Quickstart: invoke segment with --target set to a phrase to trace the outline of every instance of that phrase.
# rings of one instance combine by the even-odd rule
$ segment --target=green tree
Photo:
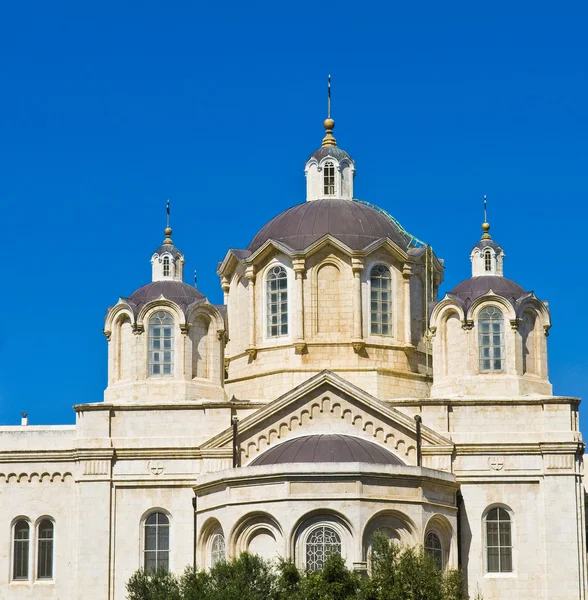
[[[331,554],[327,559],[322,569],[318,571],[306,573],[301,580],[298,595],[293,597],[297,600],[346,600],[358,598],[362,582],[358,574],[346,567],[344,559],[338,554]]]
[[[128,600],[182,600],[179,583],[177,577],[166,570],[162,569],[147,572],[141,569],[135,572],[126,584],[127,594]]]

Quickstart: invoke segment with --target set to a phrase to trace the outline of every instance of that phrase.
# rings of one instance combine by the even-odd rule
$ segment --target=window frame
[[[207,562],[210,569],[221,562],[226,562],[227,558],[227,545],[224,533],[221,528],[216,528],[209,537],[207,545]],[[222,538],[222,550],[215,550],[214,546],[216,541]],[[214,557],[215,552],[221,556]]]
[[[329,198],[336,197],[337,193],[336,184],[336,174],[337,166],[334,160],[330,159],[326,161],[322,164],[323,178],[322,184],[323,192],[323,196]]]
[[[169,255],[164,255],[162,261],[162,276],[165,277],[170,277],[171,275],[171,260]]]
[[[505,318],[506,318],[502,307],[493,304],[487,305],[481,307],[476,316],[477,339],[476,337],[478,360],[478,372],[481,374],[492,374],[505,373],[507,369]],[[491,310],[498,311],[500,318],[494,319],[482,316],[484,312]],[[492,355],[495,348],[500,348],[500,359],[493,356],[484,357],[483,352],[486,348]],[[497,345],[490,339],[498,333],[500,336],[500,343]],[[500,324],[500,329],[498,332],[492,330],[492,325],[495,321]],[[489,326],[488,331],[482,331],[482,325],[484,322],[488,322]],[[487,345],[483,343],[482,335],[488,335],[489,340]],[[489,361],[490,367],[485,369],[483,366],[483,361]],[[500,360],[500,368],[494,368],[493,362],[495,366],[497,360]]]
[[[10,563],[10,582],[16,584],[29,582],[33,581],[34,566],[32,563],[32,553],[33,539],[31,523],[30,519],[24,516],[19,516],[13,520],[11,527]],[[26,541],[26,576],[16,576],[17,558],[16,545],[17,541],[16,534],[16,528],[19,523],[25,523],[28,528],[28,537],[25,539],[20,537],[18,541]]]
[[[442,572],[445,568],[445,551],[441,535],[436,530],[428,530],[425,535],[423,546],[424,550],[435,562]],[[437,539],[438,547],[429,545],[429,539],[433,536]]]
[[[516,577],[516,556],[515,533],[515,523],[513,511],[508,506],[501,504],[495,504],[488,507],[484,512],[482,520],[482,528],[483,550],[482,556],[484,576],[492,578],[511,577]],[[505,512],[508,517],[510,526],[510,545],[500,546],[500,526],[497,533],[499,546],[491,546],[491,548],[499,548],[498,560],[500,565],[501,559],[500,548],[510,548],[510,570],[489,571],[488,534],[488,516],[496,509],[499,515],[501,510]],[[500,520],[495,522],[501,523]]]
[[[264,311],[263,340],[270,341],[287,340],[291,338],[292,332],[292,304],[291,281],[290,269],[284,264],[280,262],[272,262],[266,269],[263,278],[263,313]],[[280,333],[279,330],[282,324],[272,325],[270,321],[272,315],[270,309],[270,300],[269,296],[270,292],[270,276],[275,269],[281,269],[286,276],[280,279],[285,281],[285,288],[281,290],[278,288],[274,293],[286,292],[286,312],[282,313],[280,309],[277,315],[279,321],[282,314],[286,314],[286,333]],[[271,327],[278,327],[278,335],[271,334]],[[284,303],[279,299],[276,304],[279,306]]]
[[[370,265],[367,274],[367,283],[368,283],[366,307],[369,309],[365,311],[367,322],[367,326],[368,336],[375,336],[379,338],[396,338],[396,334],[395,330],[396,324],[396,311],[395,292],[396,286],[391,265],[384,262],[377,262]],[[389,275],[389,309],[387,313],[389,318],[389,333],[374,333],[372,330],[372,325],[374,322],[372,319],[374,312],[372,308],[372,293],[373,289],[372,274],[378,268],[386,269]],[[385,314],[380,310],[376,310],[377,314]],[[381,306],[381,299],[376,301]],[[383,323],[379,322],[380,326]]]
[[[147,378],[167,378],[175,376],[176,358],[176,316],[169,310],[159,307],[149,314],[146,319],[147,323]],[[171,319],[171,324],[159,324],[160,329],[171,327],[171,335],[167,337],[164,333],[157,336],[152,335],[152,327],[157,326],[151,322],[162,313]],[[159,373],[153,373],[153,367],[163,367],[170,364],[170,372],[166,374],[163,370]],[[163,348],[152,348],[152,340],[156,339],[161,343],[163,341]],[[163,354],[163,360],[155,360],[154,355],[158,353]],[[170,362],[165,363],[165,353],[170,352]],[[165,349],[165,342],[167,339],[171,340],[169,349]]]
[[[484,262],[484,272],[486,273],[490,273],[493,271],[492,264],[492,251],[488,248],[489,249],[484,250],[483,254]]]
[[[35,579],[36,581],[47,582],[52,582],[55,578],[55,548],[56,530],[55,521],[51,516],[46,515],[38,518],[35,527]],[[42,575],[39,574],[41,563],[41,553],[40,542],[51,540],[50,549],[51,547],[51,557],[50,576]],[[47,520],[52,525],[52,534],[51,538],[41,538],[40,533],[40,526]]]
[[[328,522],[319,522],[314,524],[305,532],[302,549],[303,555],[303,562],[305,571],[309,571],[313,572],[321,570],[324,566],[324,564],[333,551],[326,555],[323,550],[324,555],[322,564],[318,568],[310,569],[308,558],[308,546],[310,542],[310,538],[317,532],[322,529],[324,534],[324,529],[330,529],[338,539],[339,551],[339,555],[343,557],[343,537],[335,524],[327,521]],[[323,541],[323,546],[325,545]]]
[[[141,542],[141,556],[140,567],[148,572],[146,560],[147,561],[147,552],[155,552],[155,569],[160,569],[158,553],[162,553],[167,552],[167,572],[172,572],[172,520],[168,511],[158,507],[151,509],[145,514],[141,520],[141,534],[140,538]],[[163,550],[158,549],[158,542],[159,538],[158,533],[160,527],[167,527],[167,536],[168,548]],[[156,546],[155,550],[151,549],[147,550],[147,527],[155,526],[155,534]],[[161,515],[167,519],[167,524],[163,524],[157,523],[153,525],[148,523],[148,520],[155,515]]]

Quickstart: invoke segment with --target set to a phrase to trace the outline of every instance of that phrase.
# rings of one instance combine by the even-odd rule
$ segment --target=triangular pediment
[[[323,371],[245,418],[239,423],[237,444],[240,450],[241,465],[244,466],[269,447],[291,438],[309,434],[334,433],[358,436],[379,444],[391,451],[404,463],[410,465],[416,465],[416,423],[414,419],[372,396],[341,377],[329,371]],[[442,454],[450,453],[454,445],[451,441],[427,427],[421,426],[423,448],[438,447]],[[229,428],[204,444],[201,449],[231,448],[233,430]]]

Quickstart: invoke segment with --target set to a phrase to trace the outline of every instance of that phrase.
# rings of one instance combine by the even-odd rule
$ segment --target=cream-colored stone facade
[[[171,242],[171,229],[152,259],[152,281],[108,310],[104,328],[108,343],[108,384],[103,402],[77,405],[75,427],[0,427],[0,565],[0,598],[125,599],[125,583],[135,570],[158,562],[179,573],[188,563],[203,567],[246,550],[271,558],[289,558],[302,568],[316,568],[327,547],[339,551],[351,567],[366,571],[372,534],[378,529],[403,544],[428,544],[432,533],[443,568],[462,567],[471,596],[478,588],[486,599],[586,599],[586,554],[582,443],[578,422],[578,399],[552,395],[547,368],[548,305],[503,276],[503,250],[485,234],[471,252],[472,278],[438,299],[444,263],[385,213],[353,199],[354,160],[335,145],[330,120],[324,142],[306,164],[308,204],[292,208],[262,229],[247,250],[230,250],[218,268],[225,303],[218,307],[182,281],[184,256]],[[336,439],[344,446],[355,439],[367,453],[365,457],[322,454],[301,458],[310,445]],[[494,528],[502,528],[501,542],[493,543]]]

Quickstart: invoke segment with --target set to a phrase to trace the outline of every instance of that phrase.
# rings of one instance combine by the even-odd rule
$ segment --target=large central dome
[[[256,235],[248,246],[248,250],[253,252],[270,239],[281,242],[295,250],[302,250],[326,235],[330,234],[354,250],[361,250],[373,242],[387,237],[404,250],[408,248],[408,239],[395,224],[384,215],[369,206],[353,201],[334,199],[321,199],[300,204],[286,210],[269,221]]]

